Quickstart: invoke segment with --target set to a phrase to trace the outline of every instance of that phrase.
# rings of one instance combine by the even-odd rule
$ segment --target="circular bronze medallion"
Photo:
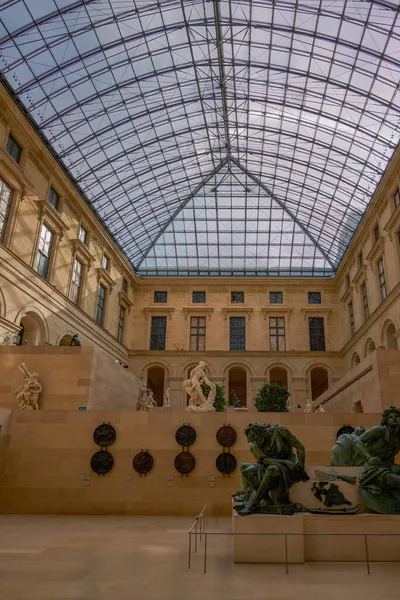
[[[102,447],[107,447],[113,443],[116,438],[116,432],[113,426],[107,423],[103,423],[96,428],[93,435],[94,442],[98,445]]]
[[[223,425],[218,431],[216,435],[216,439],[221,446],[229,448],[234,445],[237,440],[237,436],[236,432],[234,428],[228,425]]]
[[[147,474],[153,467],[153,463],[154,463],[152,455],[146,451],[140,451],[133,459],[133,466],[134,470],[140,474]]]
[[[191,453],[187,452],[181,452],[176,456],[175,461],[175,467],[178,472],[182,474],[188,474],[194,469],[195,465],[195,458]]]
[[[237,463],[236,459],[234,455],[230,453],[221,453],[216,460],[216,466],[219,472],[225,475],[229,475],[235,471]]]
[[[339,436],[343,434],[350,434],[354,432],[355,430],[352,426],[348,425],[345,425],[338,429],[336,436],[336,438],[337,440]]]
[[[188,425],[184,425],[179,427],[176,433],[175,437],[178,444],[183,447],[189,447],[195,442],[196,438],[196,432],[192,426]]]
[[[112,469],[114,461],[113,457],[108,451],[102,450],[97,452],[92,456],[91,461],[91,467],[94,472],[99,475],[103,475],[107,473]]]

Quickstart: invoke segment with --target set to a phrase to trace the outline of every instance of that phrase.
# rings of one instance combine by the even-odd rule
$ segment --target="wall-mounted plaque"
[[[182,474],[188,474],[194,469],[195,465],[195,458],[191,453],[187,452],[181,452],[176,456],[175,461],[175,467],[178,472]]]
[[[91,467],[94,472],[99,475],[103,475],[107,473],[112,469],[114,462],[113,456],[109,452],[105,450],[100,450],[93,455],[91,459]]]
[[[228,452],[226,452],[219,455],[216,460],[216,466],[219,472],[225,475],[229,475],[235,471],[237,464],[235,456]]]
[[[116,432],[113,426],[108,423],[103,423],[96,428],[93,435],[94,442],[98,445],[102,447],[107,447],[114,443],[116,436]]]
[[[179,427],[176,433],[175,437],[178,444],[183,447],[189,447],[195,442],[196,438],[196,432],[192,426],[188,425],[184,425]]]
[[[219,444],[224,447],[229,448],[234,445],[237,440],[237,435],[235,429],[229,425],[224,425],[217,431],[216,438]]]
[[[140,451],[133,459],[133,467],[135,471],[142,475],[142,474],[146,475],[153,467],[154,461],[152,456],[149,452],[145,451]]]

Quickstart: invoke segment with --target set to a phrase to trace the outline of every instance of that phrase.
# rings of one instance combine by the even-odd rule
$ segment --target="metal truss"
[[[178,0],[46,0],[11,0],[0,3],[0,72],[61,163],[138,272],[154,274],[270,274],[333,275],[399,142],[400,108],[400,3],[393,0]]]

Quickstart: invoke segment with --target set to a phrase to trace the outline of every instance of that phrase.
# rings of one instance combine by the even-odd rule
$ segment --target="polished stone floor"
[[[180,517],[98,516],[54,516],[0,515],[0,600],[26,599],[35,600],[290,600],[345,600],[399,600],[400,563],[372,565],[369,577],[364,564],[309,564],[291,566],[287,576],[283,565],[232,564],[231,538],[212,538],[208,545],[209,553],[208,572],[204,575],[201,552],[194,558],[191,571],[187,569],[188,529],[191,519]],[[229,528],[229,520],[219,518],[218,529]]]

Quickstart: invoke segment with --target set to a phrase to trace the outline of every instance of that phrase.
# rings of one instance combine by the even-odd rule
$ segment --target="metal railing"
[[[191,569],[192,559],[192,538],[194,535],[194,553],[197,554],[198,550],[198,537],[201,544],[204,539],[203,566],[203,572],[207,573],[207,558],[208,540],[209,536],[229,536],[233,538],[236,536],[269,536],[284,537],[285,553],[285,561],[269,564],[285,564],[285,573],[289,574],[288,545],[288,536],[292,537],[296,536],[311,537],[331,536],[340,537],[364,537],[365,556],[365,560],[344,561],[347,562],[365,562],[368,575],[371,572],[370,565],[375,562],[400,562],[400,554],[398,560],[387,561],[379,560],[371,560],[369,553],[368,542],[368,538],[376,536],[383,537],[390,537],[395,536],[400,537],[400,533],[318,533],[312,532],[308,533],[304,532],[277,533],[271,532],[243,532],[207,530],[207,510],[210,506],[217,505],[226,505],[226,502],[215,502],[213,503],[207,503],[199,514],[195,518],[188,532],[189,536],[188,559],[188,569]]]

